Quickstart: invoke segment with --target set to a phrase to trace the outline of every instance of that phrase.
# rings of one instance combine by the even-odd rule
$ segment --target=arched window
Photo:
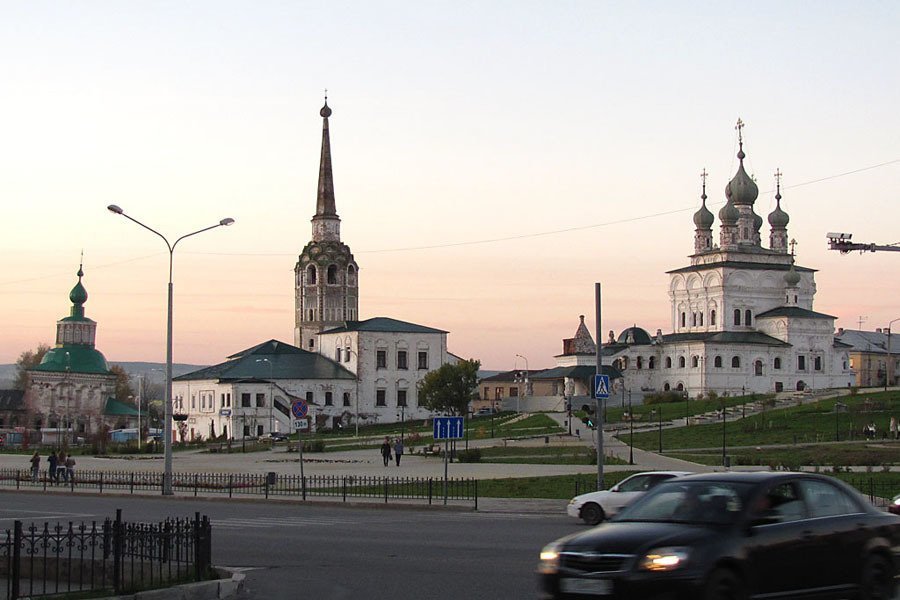
[[[695,355],[696,356],[692,356],[692,368],[697,368],[699,365],[699,357]]]
[[[665,383],[664,386],[664,391],[670,391],[671,389],[671,387],[669,383]]]
[[[716,325],[716,310],[714,309],[710,311],[710,317],[709,319],[711,327]]]
[[[668,368],[672,368],[672,361],[671,357],[666,357],[665,362],[665,368],[670,369]]]
[[[822,358],[818,356],[817,355],[814,359],[814,370],[819,371],[823,370],[822,369]]]
[[[655,357],[651,356],[648,360],[648,369],[655,369]]]
[[[684,356],[680,356],[679,359],[679,368],[685,368],[686,364],[686,361]]]
[[[356,270],[353,265],[349,265],[347,271],[348,281],[348,285],[356,285]]]
[[[774,369],[780,370],[782,367],[781,362],[781,358],[779,357],[775,357],[773,365]]]
[[[752,323],[752,318],[751,310],[747,309],[745,313],[744,325],[749,327]]]
[[[311,285],[316,284],[317,280],[317,271],[315,265],[310,265],[307,269],[307,283]]]
[[[681,314],[681,326],[682,328],[686,326],[686,314],[687,313],[683,312]]]
[[[719,368],[723,367],[722,366],[722,357],[720,356],[715,356],[714,361],[714,367]]]
[[[696,312],[692,312],[692,326],[697,326],[697,314]]]
[[[734,312],[734,325],[736,326],[740,326],[741,324],[741,313],[740,309],[735,309]]]
[[[740,357],[735,355],[732,359],[731,364],[732,368],[740,368]]]
[[[679,391],[684,391],[684,387],[683,383],[678,383],[676,387],[676,390]]]
[[[643,367],[643,361],[642,357],[638,356],[636,359],[636,368],[638,369],[642,369]]]
[[[754,366],[754,372],[756,376],[760,376],[763,375],[763,364],[761,360],[756,360]]]
[[[333,264],[328,266],[327,271],[327,283],[332,285],[337,284],[337,266]]]
[[[702,312],[700,312],[699,314],[698,312],[698,317],[699,325],[702,326],[703,326],[703,316],[704,316]]]

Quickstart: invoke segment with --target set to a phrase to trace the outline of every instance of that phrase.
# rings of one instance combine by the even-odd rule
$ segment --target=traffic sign
[[[608,375],[596,374],[594,382],[595,392],[595,399],[608,399],[610,395],[610,383]]]
[[[302,419],[295,419],[293,422],[294,428],[299,431],[305,431],[309,429],[309,420],[304,418]]]
[[[301,399],[295,399],[292,403],[291,407],[292,415],[297,419],[301,419],[306,417],[309,409],[308,405],[305,400]]]
[[[451,439],[462,439],[464,436],[464,426],[463,417],[435,417],[433,420],[433,437],[436,440]]]

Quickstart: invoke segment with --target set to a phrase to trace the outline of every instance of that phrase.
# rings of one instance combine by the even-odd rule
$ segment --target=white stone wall
[[[108,397],[115,397],[115,377],[111,375],[30,371],[31,383],[28,395],[28,422],[21,424],[30,429],[34,429],[37,419],[41,419],[43,428],[52,427],[55,422],[60,428],[67,419],[75,433],[95,433],[104,419],[102,412]],[[117,419],[111,419],[107,423],[112,427],[116,427]],[[127,418],[126,424],[131,425]]]

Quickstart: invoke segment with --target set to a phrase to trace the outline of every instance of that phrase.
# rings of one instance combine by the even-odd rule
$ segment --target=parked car
[[[679,477],[691,474],[683,471],[656,471],[639,473],[622,480],[608,490],[596,491],[579,495],[570,500],[567,509],[567,514],[572,517],[579,518],[589,525],[596,525],[614,515],[627,505],[660,483],[675,477]]]
[[[900,494],[896,494],[891,500],[887,508],[889,512],[900,515]]]
[[[500,412],[494,408],[486,407],[477,410],[474,416],[489,416],[493,414],[497,414]]]
[[[542,599],[595,598],[652,598],[730,600],[749,598],[859,598],[863,600],[892,599],[900,541],[900,517],[875,508],[857,491],[837,479],[810,473],[766,472],[734,472],[691,475],[664,481],[600,527],[562,538],[542,548],[538,570]]]
[[[272,432],[267,434],[264,439],[274,441],[272,442],[286,441],[289,439],[287,434],[282,432]]]

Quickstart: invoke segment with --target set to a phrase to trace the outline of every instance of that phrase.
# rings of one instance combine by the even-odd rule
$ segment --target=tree
[[[16,376],[14,386],[16,390],[27,390],[30,380],[29,375],[27,371],[39,365],[47,352],[50,350],[50,346],[41,343],[35,351],[28,350],[21,353],[19,358],[16,363]]]
[[[480,367],[480,361],[473,359],[461,361],[455,364],[448,363],[443,365],[439,368],[426,374],[419,385],[419,404],[433,411],[461,415],[465,414],[471,401],[475,396],[478,380],[478,371]]]
[[[129,403],[134,394],[134,392],[131,387],[129,374],[119,365],[112,365],[110,368],[110,373],[116,376],[115,387],[115,397],[117,401]]]

